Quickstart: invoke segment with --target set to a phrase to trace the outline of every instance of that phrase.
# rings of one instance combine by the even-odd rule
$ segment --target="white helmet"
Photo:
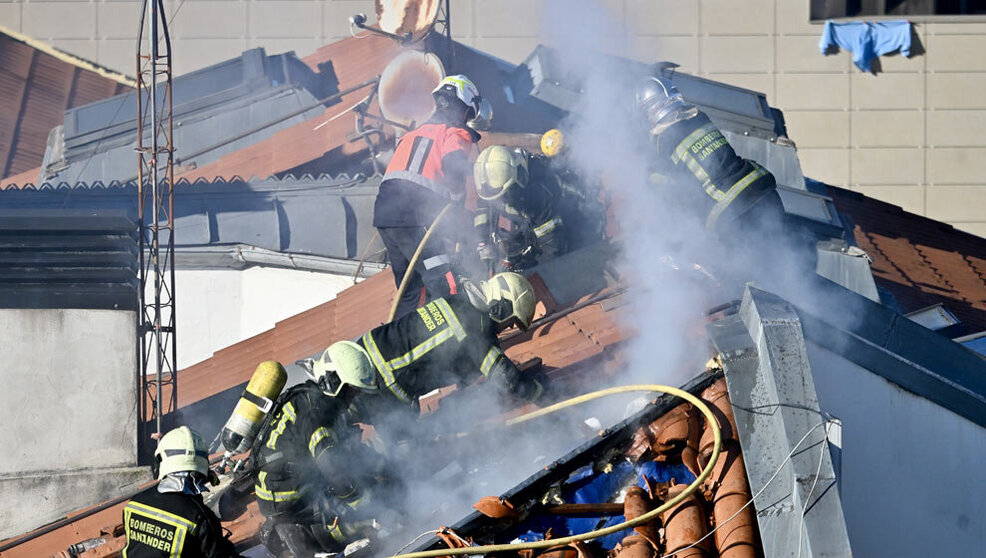
[[[471,120],[480,115],[482,100],[476,86],[469,78],[464,75],[459,74],[445,77],[432,92],[437,99],[441,96],[445,96],[457,98],[468,107],[471,112],[468,114],[466,120]]]
[[[345,384],[364,390],[373,391],[377,390],[376,370],[372,363],[368,354],[362,346],[352,341],[345,340],[334,343],[325,350],[314,363],[312,369],[313,375],[328,395],[337,396]]]
[[[159,441],[154,454],[159,464],[158,478],[163,479],[166,475],[176,472],[196,472],[206,476],[209,470],[208,455],[205,444],[198,433],[186,426],[181,426],[166,433]]]

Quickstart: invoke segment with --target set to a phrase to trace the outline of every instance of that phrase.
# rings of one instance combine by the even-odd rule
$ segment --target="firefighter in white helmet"
[[[203,502],[202,493],[208,491],[207,484],[215,478],[209,467],[206,445],[198,433],[185,426],[167,432],[160,440],[154,455],[159,482],[134,496],[124,507],[123,521],[127,542],[122,554],[131,558],[169,557],[185,557],[226,558],[239,556],[231,542],[224,535],[220,520]]]
[[[417,308],[424,289],[429,300],[458,292],[457,274],[453,269],[454,245],[460,240],[457,223],[468,221],[462,203],[465,197],[466,180],[472,168],[480,135],[469,123],[482,127],[476,123],[492,116],[488,103],[484,103],[473,81],[463,75],[453,75],[443,79],[433,91],[437,109],[430,120],[401,137],[381,183],[375,203],[373,224],[378,229],[388,254],[396,285],[399,287],[406,272],[413,274],[398,306],[397,317]],[[453,214],[447,216],[426,245],[415,268],[407,269],[412,257],[426,231],[443,208],[450,202],[454,204]]]
[[[384,457],[362,441],[362,431],[358,424],[365,421],[358,399],[361,392],[376,390],[373,367],[359,364],[366,361],[363,349],[350,340],[331,345],[315,360],[310,372],[312,379],[288,389],[278,397],[252,447],[256,476],[254,488],[260,511],[267,519],[260,533],[265,547],[276,554],[288,550],[295,556],[309,556],[321,552],[339,552],[349,543],[360,538],[377,536],[382,524],[394,529],[393,510],[402,492],[394,487],[394,478]],[[340,369],[346,382],[340,382]]]

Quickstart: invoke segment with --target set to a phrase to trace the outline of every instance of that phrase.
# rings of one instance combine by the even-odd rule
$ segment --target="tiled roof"
[[[871,267],[878,286],[887,290],[895,297],[903,312],[907,313],[941,303],[963,323],[970,333],[986,330],[986,239],[954,229],[952,226],[904,211],[899,207],[840,188],[829,187],[829,192],[839,210],[851,217],[857,244],[873,259]]]
[[[131,90],[130,79],[107,71],[95,65],[61,52],[23,36],[0,28],[0,179],[30,171],[35,174],[19,177],[33,183],[38,178],[36,170],[42,162],[50,131],[63,122],[65,110]]]
[[[335,299],[277,323],[274,328],[217,352],[209,359],[178,372],[179,407],[184,407],[239,385],[248,380],[258,362],[273,358],[287,363],[316,353],[335,340],[355,337],[385,321],[396,290],[391,272],[383,271],[340,293]],[[589,305],[522,335],[514,335],[504,343],[507,355],[519,363],[538,356],[548,371],[555,370],[577,364],[591,364],[591,371],[600,380],[618,359],[619,344],[630,333],[619,326],[625,307],[611,308],[600,303]],[[65,549],[70,544],[101,535],[100,530],[112,532],[112,527],[119,523],[120,509],[117,505],[78,522],[74,522],[0,554],[0,558],[47,556]],[[249,512],[236,521],[243,526],[234,531],[234,540],[245,540],[258,528]],[[112,545],[105,545],[85,556],[106,556]],[[568,368],[558,373],[589,373]]]

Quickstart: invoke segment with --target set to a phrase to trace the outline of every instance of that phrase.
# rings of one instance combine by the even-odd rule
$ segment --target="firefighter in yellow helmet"
[[[202,493],[208,491],[207,484],[214,477],[210,471],[206,446],[199,434],[185,426],[167,432],[160,440],[154,455],[159,482],[134,496],[124,507],[123,521],[127,542],[122,555],[132,558],[168,557],[189,556],[211,558],[239,557],[232,543],[224,535],[219,519],[203,502]]]
[[[394,528],[395,500],[386,496],[400,497],[387,462],[381,454],[362,442],[362,429],[356,424],[365,420],[358,401],[360,393],[376,391],[375,370],[368,365],[364,349],[350,341],[341,341],[327,348],[315,361],[310,371],[312,379],[288,389],[278,397],[252,447],[256,472],[255,489],[260,511],[268,519],[261,530],[261,538],[268,551],[278,554],[286,550],[297,556],[309,556],[321,552],[337,552],[358,538],[378,536],[380,527]]]
[[[600,206],[575,183],[575,176],[543,156],[535,156],[522,149],[497,145],[488,147],[481,152],[474,166],[474,178],[478,199],[474,224],[479,241],[479,255],[491,270],[506,269],[520,271],[550,259],[571,249],[601,238],[602,221],[592,215],[601,215],[601,211],[591,211],[590,206]],[[555,130],[557,136],[545,150],[557,156],[561,146],[561,133]]]
[[[530,283],[518,273],[504,272],[484,281],[462,280],[465,292],[433,300],[415,311],[368,331],[355,342],[360,349],[334,373],[339,378],[331,381],[363,390],[379,390],[385,408],[401,407],[416,412],[419,407],[419,397],[436,389],[454,384],[465,386],[481,377],[501,395],[525,401],[535,401],[544,394],[545,380],[523,374],[500,348],[497,333],[513,325],[525,330],[530,325],[535,311],[536,299]],[[373,369],[373,380],[369,379],[364,371]]]

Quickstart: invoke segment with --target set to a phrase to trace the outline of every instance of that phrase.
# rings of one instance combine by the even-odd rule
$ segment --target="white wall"
[[[135,464],[136,458],[135,373],[135,315],[129,311],[41,309],[1,309],[0,328],[4,338],[0,346],[0,422],[0,446],[3,450],[0,460],[0,475],[33,471],[69,470]]]
[[[137,451],[135,403],[135,315],[131,311],[43,309],[0,309],[0,363],[0,449],[0,539],[40,526],[78,508],[120,495],[149,477],[146,469],[135,468]]]
[[[178,368],[182,369],[211,357],[214,352],[270,329],[279,321],[333,299],[338,292],[352,285],[349,276],[284,269],[253,267],[243,270],[180,270],[176,272],[176,289]]]
[[[813,343],[808,343],[808,353],[821,409],[842,420],[841,500],[853,554],[860,557],[877,556],[914,557],[939,556],[983,556],[982,534],[986,531],[986,509],[981,472],[986,459],[986,429],[927,400],[905,391],[881,377]]]

